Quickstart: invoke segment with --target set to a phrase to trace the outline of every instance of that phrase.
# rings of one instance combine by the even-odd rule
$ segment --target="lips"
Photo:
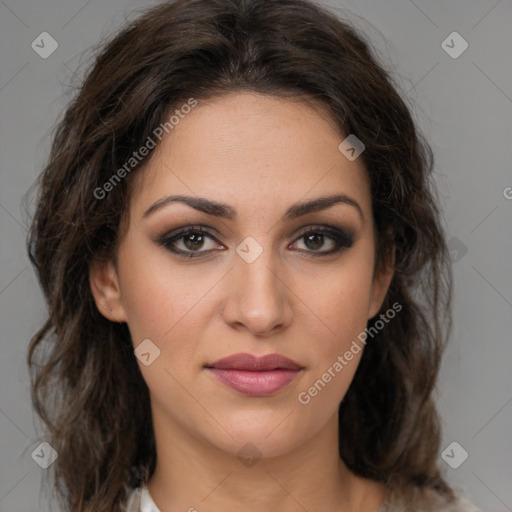
[[[247,353],[241,353],[232,355],[219,360],[206,366],[213,368],[231,370],[262,371],[268,371],[278,369],[292,370],[296,371],[302,368],[299,364],[290,359],[275,353],[266,355],[261,357],[257,357]]]
[[[241,353],[226,357],[205,366],[206,369],[224,384],[233,389],[249,396],[267,396],[275,393],[294,380],[304,367],[294,361],[278,354],[271,354],[261,357],[257,357],[247,353]]]

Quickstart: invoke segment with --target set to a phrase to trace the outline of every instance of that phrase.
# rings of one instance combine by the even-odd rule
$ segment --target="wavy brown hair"
[[[342,136],[354,133],[367,147],[361,155],[370,179],[376,242],[375,271],[383,270],[390,247],[395,246],[394,276],[381,311],[398,301],[403,310],[368,343],[352,383],[339,409],[339,455],[353,472],[397,488],[432,488],[451,502],[454,494],[437,467],[441,428],[433,396],[442,353],[451,331],[452,273],[433,180],[433,157],[431,148],[417,129],[411,113],[390,72],[384,69],[369,41],[351,23],[307,0],[179,0],[162,3],[142,13],[98,49],[84,79],[55,129],[49,159],[36,184],[38,191],[35,212],[26,245],[48,305],[48,318],[31,339],[27,357],[33,406],[45,425],[44,438],[59,452],[52,467],[55,491],[68,511],[122,511],[130,489],[147,481],[155,468],[156,454],[148,389],[137,364],[127,324],[108,321],[97,309],[90,288],[88,271],[92,262],[115,260],[134,176],[146,165],[149,156],[100,200],[94,195],[177,107],[191,97],[201,102],[230,92],[247,91],[316,102],[327,107]],[[377,321],[378,315],[368,321],[368,329]]]

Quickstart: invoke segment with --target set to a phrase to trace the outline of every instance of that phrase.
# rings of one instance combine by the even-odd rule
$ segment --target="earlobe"
[[[372,285],[371,295],[367,318],[369,319],[375,316],[381,308],[391,283],[394,273],[393,267],[395,260],[395,246],[393,245],[388,253],[387,262],[385,270],[375,274]]]
[[[89,281],[91,290],[97,307],[100,313],[106,318],[114,322],[122,322],[126,321],[126,317],[124,309],[121,302],[121,295],[118,276],[113,262],[109,261],[110,262],[94,263],[89,266]]]

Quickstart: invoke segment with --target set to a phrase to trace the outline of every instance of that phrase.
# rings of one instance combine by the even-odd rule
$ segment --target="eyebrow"
[[[180,195],[171,195],[158,200],[145,211],[142,217],[146,218],[158,210],[172,203],[182,203],[206,214],[230,220],[235,220],[237,216],[237,211],[227,204],[211,200],[205,198]],[[296,203],[289,207],[281,218],[282,221],[293,219],[303,216],[309,213],[317,212],[328,208],[336,204],[346,204],[354,207],[358,212],[364,224],[364,215],[361,206],[352,198],[344,194],[336,194],[328,196],[321,197],[308,201]]]

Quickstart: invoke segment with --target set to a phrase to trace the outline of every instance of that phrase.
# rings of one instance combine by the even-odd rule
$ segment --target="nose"
[[[278,275],[277,268],[270,251],[264,251],[257,259],[249,263],[237,255],[235,257],[234,268],[228,275],[227,296],[223,311],[223,316],[226,323],[238,331],[246,330],[255,336],[264,337],[274,334],[284,329],[290,324],[292,316],[292,309],[291,298],[293,294],[284,279]]]

